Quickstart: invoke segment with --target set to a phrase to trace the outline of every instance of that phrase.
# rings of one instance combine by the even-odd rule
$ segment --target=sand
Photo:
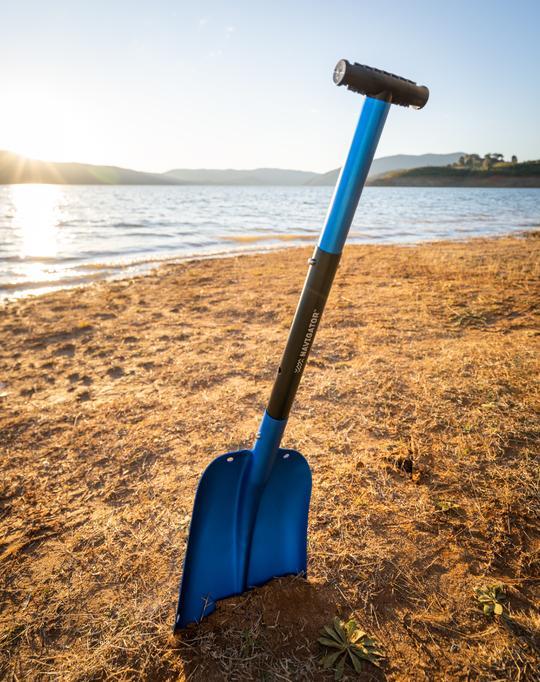
[[[285,579],[225,603],[201,627],[176,640],[171,633],[184,548],[196,484],[205,466],[217,455],[251,445],[267,398],[305,273],[310,248],[168,265],[145,276],[19,300],[0,307],[0,579],[1,583],[0,678],[11,680],[185,679],[196,680],[322,680],[334,677],[320,668],[319,630],[335,616],[352,617],[379,641],[387,657],[380,672],[367,663],[363,679],[416,680],[533,680],[538,662],[538,490],[538,322],[540,243],[537,233],[525,238],[484,239],[414,246],[353,246],[346,250],[291,418],[284,444],[306,454],[315,480],[310,516],[309,580]],[[475,586],[503,582],[508,596],[503,617],[485,616],[474,596]]]

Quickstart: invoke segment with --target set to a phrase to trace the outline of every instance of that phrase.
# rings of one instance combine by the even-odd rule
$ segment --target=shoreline
[[[71,290],[101,282],[112,282],[144,276],[150,274],[155,270],[169,265],[219,259],[226,259],[249,255],[261,255],[278,251],[301,248],[302,242],[312,242],[314,249],[318,239],[318,234],[299,234],[283,235],[279,234],[234,236],[224,237],[225,241],[247,244],[272,239],[282,243],[261,247],[241,248],[207,253],[171,256],[157,258],[151,257],[124,263],[104,262],[89,263],[74,267],[94,271],[93,275],[83,275],[68,277],[56,286],[54,280],[47,282],[34,282],[6,283],[0,286],[0,307],[18,300],[37,297],[58,291]],[[527,238],[540,230],[540,226],[534,226],[528,229],[500,234],[490,234],[474,236],[457,236],[453,238],[433,239],[423,239],[416,241],[388,242],[379,242],[375,240],[351,242],[350,246],[360,246],[369,245],[380,246],[413,247],[422,245],[439,244],[484,239]],[[353,232],[351,238],[361,238],[361,233]],[[285,242],[299,242],[289,244]]]

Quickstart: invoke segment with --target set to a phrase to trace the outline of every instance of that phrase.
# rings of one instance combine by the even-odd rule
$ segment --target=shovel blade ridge
[[[260,585],[275,577],[293,574],[305,574],[307,559],[307,524],[311,486],[311,474],[308,463],[300,453],[286,449],[280,449],[271,474],[263,490],[250,537],[243,537],[246,489],[253,454],[250,450],[228,453],[215,459],[204,472],[197,490],[189,534],[174,631],[199,621],[214,611],[218,600],[242,593],[250,587]],[[246,554],[248,570],[245,576]]]
[[[249,559],[247,587],[260,586],[273,578],[289,575],[306,575],[307,565],[307,536],[308,516],[312,482],[310,468],[305,458],[298,452],[287,449],[279,449],[274,466],[261,498],[252,537]]]

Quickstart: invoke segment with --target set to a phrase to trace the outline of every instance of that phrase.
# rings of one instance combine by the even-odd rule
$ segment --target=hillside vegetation
[[[461,186],[476,187],[540,187],[540,160],[517,163],[507,162],[497,163],[487,168],[462,166],[449,166],[439,167],[429,166],[390,172],[374,179],[371,184],[378,186],[440,186],[457,187]]]

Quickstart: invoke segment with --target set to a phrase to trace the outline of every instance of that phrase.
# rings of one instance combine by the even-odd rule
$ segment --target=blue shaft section
[[[253,450],[254,455],[250,478],[251,485],[264,485],[267,480],[273,466],[287,422],[287,420],[277,420],[273,418],[265,411]]]
[[[391,103],[367,97],[365,101],[347,158],[338,180],[318,245],[323,250],[329,253],[340,254],[343,249],[378,143]]]
[[[239,545],[238,561],[239,567],[239,574],[242,578],[243,590],[247,589],[247,582],[253,530],[260,502],[264,488],[270,476],[287,422],[287,420],[277,420],[273,418],[265,411],[254,447],[249,470],[246,478],[242,496],[242,513],[239,517],[238,537]]]

